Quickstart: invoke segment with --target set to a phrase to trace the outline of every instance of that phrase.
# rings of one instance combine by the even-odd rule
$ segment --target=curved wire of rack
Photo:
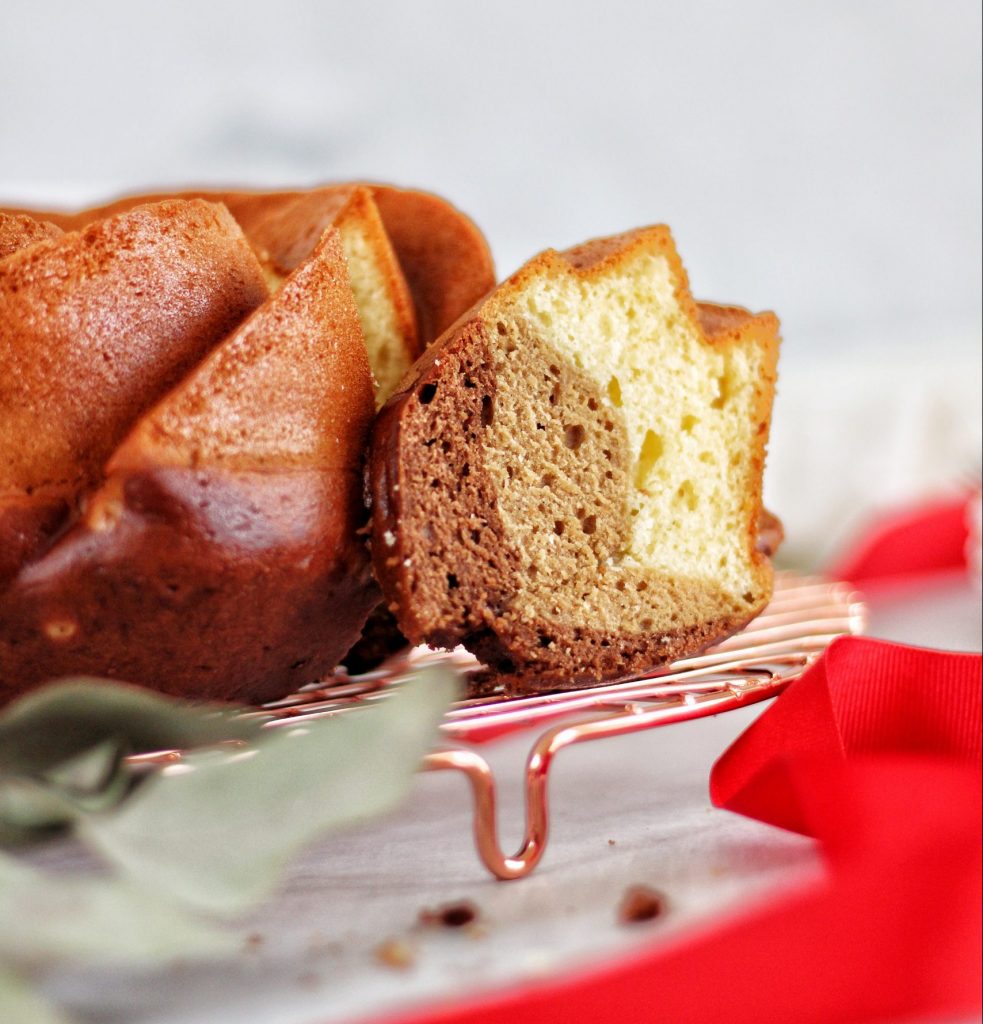
[[[776,696],[797,677],[839,636],[862,632],[865,622],[865,606],[846,584],[780,572],[771,603],[747,628],[699,655],[680,660],[653,673],[591,688],[508,699],[499,694],[457,702],[448,713],[441,727],[443,745],[424,759],[424,771],[460,771],[468,780],[474,800],[473,832],[478,854],[486,868],[498,879],[519,879],[531,873],[543,857],[550,833],[549,775],[558,752],[573,745],[628,734],[736,709]],[[392,660],[375,672],[352,678],[342,675],[325,684],[310,687],[262,708],[272,727],[304,717],[344,713],[386,698],[412,668],[433,660],[450,661],[466,673],[479,667],[466,652],[436,652],[420,648]],[[504,854],[498,836],[497,783],[489,763],[474,747],[502,736],[538,728],[525,767],[525,834],[517,853]]]

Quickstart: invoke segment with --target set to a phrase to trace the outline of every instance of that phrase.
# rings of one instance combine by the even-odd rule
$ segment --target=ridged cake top
[[[105,460],[141,413],[176,383],[269,294],[260,265],[235,221],[223,207],[200,200],[175,200],[142,207],[18,251],[0,263],[0,492],[69,485],[80,489],[99,479]]]

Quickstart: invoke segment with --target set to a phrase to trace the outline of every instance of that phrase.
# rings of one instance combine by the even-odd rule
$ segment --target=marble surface
[[[661,942],[685,929],[703,928],[823,869],[813,842],[710,807],[706,782],[711,763],[762,710],[762,705],[706,719],[575,748],[560,754],[553,778],[553,834],[544,861],[530,878],[510,884],[494,881],[479,864],[470,839],[470,800],[464,781],[451,773],[421,776],[407,802],[389,817],[319,844],[297,861],[276,897],[238,925],[243,951],[230,960],[207,964],[183,964],[161,971],[58,972],[47,979],[47,990],[86,1022],[97,1024],[310,1024],[352,1020],[570,972]],[[920,645],[980,650],[980,590],[962,578],[947,578],[876,600],[871,606],[870,633]],[[501,820],[505,843],[518,844],[522,814],[518,785],[529,741],[520,737],[485,748],[502,786]],[[668,912],[657,922],[625,926],[615,913],[626,887],[646,883],[665,894]],[[481,912],[477,928],[424,931],[414,926],[421,909],[467,898]],[[410,944],[413,964],[401,970],[379,961],[378,946],[394,939]]]

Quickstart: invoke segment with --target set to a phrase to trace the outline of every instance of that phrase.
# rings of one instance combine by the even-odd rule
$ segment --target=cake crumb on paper
[[[391,938],[382,942],[375,950],[375,959],[382,965],[395,970],[406,970],[414,965],[416,958],[415,948],[406,939],[396,938]]]
[[[665,896],[647,885],[630,885],[625,891],[619,904],[617,915],[619,923],[626,924],[632,924],[651,921],[664,915],[666,908]]]
[[[435,908],[425,908],[418,913],[418,925],[425,927],[461,928],[475,924],[480,917],[480,913],[476,905],[468,899],[439,905]]]

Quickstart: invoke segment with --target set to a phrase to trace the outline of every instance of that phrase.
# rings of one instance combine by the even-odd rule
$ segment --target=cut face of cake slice
[[[466,646],[517,690],[583,685],[640,671],[693,652],[734,631],[760,611],[771,594],[770,562],[757,550],[762,475],[776,373],[778,326],[775,316],[694,303],[668,228],[655,227],[585,244],[562,254],[551,250],[532,260],[443,336],[419,361],[407,387],[386,406],[375,426],[371,458],[375,568],[401,628],[413,642]]]

